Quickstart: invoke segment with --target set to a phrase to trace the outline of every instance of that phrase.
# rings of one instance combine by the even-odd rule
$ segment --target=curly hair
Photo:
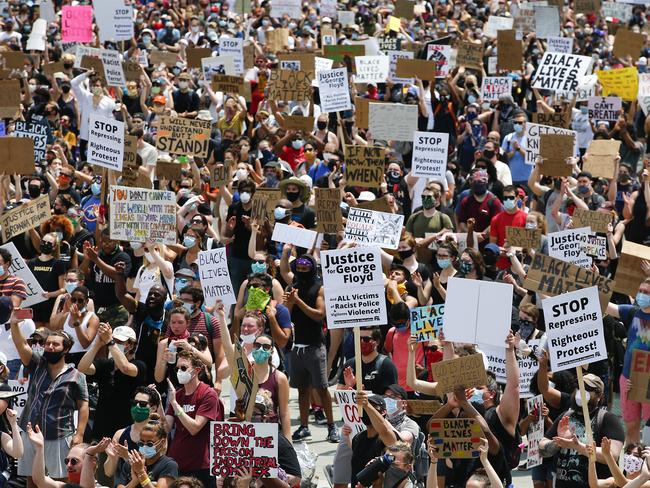
[[[41,226],[41,234],[44,235],[48,233],[55,232],[54,228],[55,229],[62,229],[64,236],[64,240],[68,239],[73,236],[74,230],[73,225],[67,217],[62,215],[53,215],[48,221],[44,222]]]

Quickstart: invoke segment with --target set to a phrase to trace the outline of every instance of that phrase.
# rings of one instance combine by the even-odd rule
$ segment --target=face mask
[[[254,310],[264,310],[268,304],[270,300],[270,296],[267,292],[260,288],[250,286],[248,289],[248,297],[245,306],[245,311]]]
[[[92,183],[91,187],[91,191],[94,196],[98,196],[101,192],[101,185],[98,183]]]
[[[492,159],[494,157],[495,153],[495,151],[485,150],[483,152],[483,156],[488,159]]]
[[[42,355],[44,354],[44,347],[41,345],[36,345],[32,346],[32,351],[37,354]]]
[[[386,404],[387,414],[387,415],[391,415],[398,411],[398,404],[397,400],[389,397],[384,397],[384,400]]]
[[[474,268],[474,266],[473,262],[469,261],[461,261],[459,267],[461,273],[466,274],[470,273]]]
[[[70,183],[71,179],[69,176],[64,175],[60,175],[59,177],[58,175],[57,181],[59,184],[60,185],[64,186]]]
[[[175,282],[175,290],[178,292],[188,285],[188,280],[184,279],[176,279]]]
[[[148,446],[144,445],[139,447],[139,452],[147,459],[153,458],[157,453],[156,447],[154,446]]]
[[[252,352],[252,357],[256,364],[263,364],[267,363],[269,358],[271,355],[271,351],[267,351],[263,349],[259,348],[261,349],[254,349]]]
[[[44,351],[43,355],[46,360],[49,364],[55,364],[57,363],[64,357],[65,353],[64,351],[57,351],[59,352],[51,351]]]
[[[48,255],[52,253],[54,249],[54,245],[50,242],[42,241],[40,246],[42,254]]]
[[[286,192],[286,196],[289,201],[294,202],[298,200],[300,196],[300,192]]]
[[[516,200],[510,200],[512,199],[508,200],[504,200],[503,205],[504,209],[508,211],[516,208],[517,204]]]
[[[81,479],[81,471],[77,472],[71,471],[69,471],[67,477],[68,477],[68,481],[75,484],[79,484]]]
[[[150,36],[143,36],[142,38],[142,42],[146,45],[147,45],[151,44],[152,40]]]
[[[470,403],[476,403],[482,405],[484,404],[483,394],[482,390],[475,389],[472,394],[472,395],[468,401]]]
[[[475,195],[481,196],[485,194],[487,190],[487,184],[484,182],[476,182],[472,184],[472,189]]]
[[[526,223],[525,226],[526,229],[533,230],[537,229],[537,225],[538,224],[530,222],[532,223]]]
[[[178,85],[181,90],[185,90],[188,89],[189,83],[186,81],[180,81],[178,84]]]
[[[284,219],[287,215],[287,210],[281,207],[276,207],[274,210],[274,217],[276,221],[278,221]]]
[[[153,255],[150,253],[145,253],[145,257],[149,263],[153,262]]]
[[[640,308],[644,309],[650,307],[650,295],[640,292],[638,292],[635,297],[636,301]]]
[[[451,265],[451,260],[449,259],[437,259],[437,264],[442,270],[449,268]]]
[[[428,210],[434,208],[435,204],[434,200],[432,196],[423,196],[422,199],[422,204],[423,208]]]
[[[375,345],[373,341],[369,342],[366,342],[362,341],[360,346],[362,355],[367,356],[373,353],[375,349]]]
[[[467,100],[469,104],[473,104],[476,103],[477,100],[475,96],[473,95],[468,95]]]
[[[303,141],[301,140],[295,140],[293,141],[292,142],[292,146],[294,150],[299,150],[301,149],[303,145]]]
[[[28,191],[30,198],[34,199],[40,196],[41,192],[40,187],[36,185],[29,185],[28,187]]]
[[[535,324],[531,321],[527,320],[519,320],[519,330],[520,336],[525,339],[526,339],[531,335],[535,328]]]
[[[642,469],[643,463],[643,459],[633,455],[625,454],[624,457],[623,469],[628,475],[636,473]]]
[[[295,22],[292,22],[288,24],[289,29],[296,29],[297,25]]]
[[[589,110],[588,111],[588,106],[581,106],[580,108],[580,112],[585,115],[588,114]]]
[[[193,313],[194,309],[194,305],[191,303],[185,303],[184,301],[183,306],[188,313],[191,314]]]
[[[410,257],[414,254],[414,251],[411,249],[407,249],[409,250],[398,251],[398,254],[402,260],[404,260]]]
[[[325,130],[327,126],[327,121],[318,121],[317,124],[317,128],[320,130]]]
[[[196,243],[196,238],[189,236],[185,236],[183,241],[183,245],[188,248],[194,247],[194,246]]]
[[[136,89],[129,89],[127,92],[128,96],[133,97],[137,97],[138,95],[138,90]]]
[[[408,475],[407,471],[401,469],[394,465],[390,465],[386,472],[384,474],[383,488],[394,488],[398,486]]]
[[[514,124],[513,126],[516,133],[519,134],[522,132],[523,132],[523,125],[521,124]]]
[[[251,265],[251,269],[253,273],[265,273],[267,270],[267,264],[265,263],[261,263],[253,262]]]
[[[578,185],[577,189],[578,193],[583,194],[584,194],[588,193],[590,188],[589,187],[588,185]]]
[[[262,20],[262,26],[267,27],[270,25],[270,21],[268,20]]]
[[[192,26],[191,29],[192,33],[198,33],[199,31],[199,26]]]
[[[244,334],[240,335],[241,340],[243,344],[251,344],[255,341],[256,337],[257,337],[255,333],[251,333],[253,334]]]
[[[389,179],[395,180],[399,180],[401,177],[400,173],[396,171],[389,171],[388,173]]]
[[[248,192],[242,192],[244,193],[240,193],[240,201],[244,204],[246,204],[250,202],[251,198],[251,194]]]
[[[271,186],[275,186],[275,185],[278,181],[278,179],[275,173],[269,173],[265,175],[266,183]]]
[[[153,87],[152,86],[151,91],[153,95],[158,95],[160,93],[161,89],[160,87]]]
[[[243,169],[238,169],[236,172],[236,177],[239,179],[237,180],[247,179],[249,174],[247,170]]]
[[[582,402],[582,397],[579,391],[575,393],[575,402],[578,407],[582,407],[583,403]],[[590,393],[589,391],[585,391],[585,398],[588,403],[590,399]]]
[[[132,419],[137,423],[141,422],[149,418],[150,412],[150,408],[146,407],[142,407],[138,405],[134,405],[130,411]]]
[[[190,371],[186,371],[178,370],[176,374],[177,374],[177,378],[180,384],[184,385],[190,382],[192,378],[192,374]]]
[[[93,95],[98,96],[103,94],[103,90],[101,86],[94,86],[92,89],[92,91]]]

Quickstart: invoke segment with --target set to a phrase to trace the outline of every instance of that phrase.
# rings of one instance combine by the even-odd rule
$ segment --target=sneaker
[[[334,484],[333,481],[333,465],[326,465],[324,469],[324,473],[327,480],[331,488]]]
[[[315,424],[320,425],[325,425],[327,424],[327,420],[325,415],[322,409],[319,409],[314,411]]]
[[[306,426],[302,426],[293,433],[292,438],[293,441],[302,441],[311,440],[311,433],[308,427]]]
[[[328,430],[327,441],[331,443],[339,443],[340,441],[340,434],[339,436],[338,430],[335,425],[329,425]]]

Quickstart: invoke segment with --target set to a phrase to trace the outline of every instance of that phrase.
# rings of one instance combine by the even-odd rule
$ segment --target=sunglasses
[[[503,196],[503,200],[505,201],[510,200],[514,200],[517,198],[514,196]]]
[[[69,465],[75,466],[80,463],[80,460],[76,458],[65,458],[64,460],[64,464],[66,465],[71,464]]]
[[[133,399],[132,401],[131,399],[131,404],[132,406],[136,406],[136,405],[142,408],[148,408],[149,406],[149,402],[145,401],[138,401]]]
[[[188,367],[190,366],[186,366],[182,365],[184,366],[179,366],[175,368],[177,371],[179,370],[184,372],[190,370],[190,371],[194,368]]]
[[[266,351],[271,351],[273,347],[272,344],[266,344],[258,343],[254,343],[253,346],[254,349],[263,349]]]
[[[36,345],[44,345],[44,342],[46,342],[42,339],[29,339],[27,341],[30,346]]]
[[[260,264],[264,264],[266,261],[263,259],[259,259],[261,260],[253,260],[254,263]]]
[[[85,299],[81,298],[77,298],[73,297],[69,299],[72,304],[83,304],[85,303]]]
[[[371,336],[361,336],[360,338],[362,342],[370,342],[374,340]]]
[[[146,446],[149,447],[155,447],[157,443],[153,441],[148,441],[146,442],[142,441],[138,441],[137,444],[140,447]]]

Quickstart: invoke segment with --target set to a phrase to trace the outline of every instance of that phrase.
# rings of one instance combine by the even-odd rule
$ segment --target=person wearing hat
[[[499,256],[499,248],[504,246],[506,238],[506,227],[515,227],[524,228],[526,224],[526,219],[527,215],[519,206],[520,199],[519,198],[517,188],[512,185],[504,187],[503,194],[503,211],[493,217],[490,224],[490,243],[497,245],[497,255],[499,257],[496,263],[497,268],[502,270],[510,268],[510,260],[505,256]]]
[[[311,193],[309,188],[304,181],[296,177],[291,177],[280,182],[279,187],[284,198],[290,201],[292,205],[291,220],[301,224],[304,228],[311,229],[315,228],[316,216],[314,211],[306,205],[310,198]]]
[[[175,296],[178,297],[182,289],[188,286],[193,286],[196,280],[196,276],[194,272],[189,268],[184,267],[177,270],[174,274],[174,286]]]
[[[174,104],[174,108],[179,117],[193,119],[197,116],[200,106],[200,98],[194,90],[190,89],[191,75],[186,72],[181,72],[177,78],[177,83],[178,89],[173,91],[172,96]]]
[[[585,424],[583,414],[583,407],[580,390],[576,388],[572,396],[571,406],[564,414],[557,417],[552,427],[545,432],[545,436],[539,443],[539,452],[544,457],[554,457],[556,465],[554,487],[559,488],[568,488],[588,483],[588,453],[585,438]],[[590,373],[583,376],[584,386],[593,433],[593,439],[596,446],[596,472],[599,479],[606,478],[610,475],[603,456],[601,445],[603,438],[607,437],[609,441],[609,450],[614,459],[618,459],[625,439],[624,428],[620,418],[600,405],[602,399],[604,395],[605,386],[600,377]]]

